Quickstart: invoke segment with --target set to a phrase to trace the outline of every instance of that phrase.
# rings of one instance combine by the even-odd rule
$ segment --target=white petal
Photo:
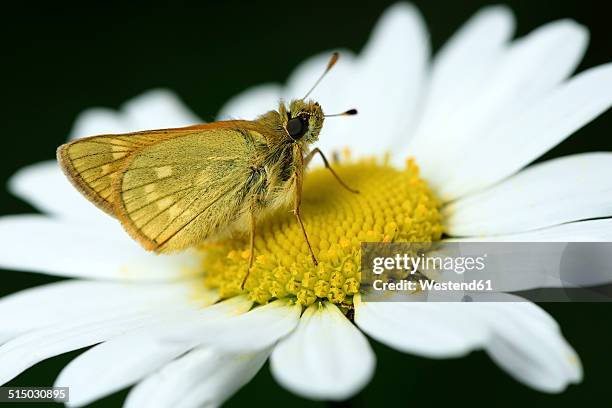
[[[568,384],[581,382],[582,376],[582,369],[579,357],[563,337],[558,329],[542,321],[544,311],[534,304],[530,303],[503,303],[489,303],[471,304],[480,306],[478,311],[490,326],[492,335],[487,345],[486,350],[493,360],[512,376],[516,379],[542,392],[562,392]]]
[[[159,311],[145,310],[131,313],[122,310],[109,313],[99,313],[95,315],[82,317],[26,333],[7,342],[0,346],[0,384],[4,384],[28,368],[39,362],[51,357],[70,351],[96,344],[134,329],[148,324],[156,318]]]
[[[448,233],[452,236],[479,236],[504,234],[527,231],[572,221],[612,215],[612,180],[609,176],[612,172],[612,153],[585,153],[556,159],[535,165],[489,189],[449,204],[443,211],[447,221],[446,225]]]
[[[247,313],[252,307],[254,303],[245,296],[235,296],[208,307],[195,309],[192,307],[189,312],[184,312],[179,316],[173,318],[160,324],[156,323],[145,327],[140,331],[133,333],[154,341],[165,343],[180,344],[187,348],[192,348],[201,345],[203,341],[202,337],[217,335],[214,331],[200,329],[211,327],[211,322],[220,321],[224,322],[230,320],[235,317]]]
[[[112,133],[123,133],[149,129],[168,128],[185,126],[202,122],[199,118],[185,106],[173,92],[165,89],[155,89],[146,92],[126,102],[118,111],[102,108],[93,108],[86,111],[77,118],[71,132],[71,139],[87,136]]]
[[[493,131],[481,138],[469,148],[462,152],[462,160],[453,163],[453,171],[440,187],[438,193],[447,201],[484,188],[512,174],[550,149],[612,106],[612,64],[606,64],[583,72],[556,89],[545,97],[535,102],[518,115],[505,120]]]
[[[425,155],[433,153],[430,149],[448,139],[447,133],[438,131],[443,125],[465,101],[466,95],[474,96],[480,94],[490,81],[486,80],[493,74],[506,47],[506,43],[512,36],[515,24],[512,12],[505,6],[485,7],[478,12],[447,42],[436,56],[433,64],[430,81],[425,94],[419,125],[409,143],[401,150],[404,155],[412,154],[418,157],[420,163],[427,164]]]
[[[235,96],[226,103],[217,115],[217,120],[241,119],[252,120],[270,110],[276,110],[281,99],[281,95],[282,91],[280,86],[276,84],[263,84],[251,88]]]
[[[447,358],[465,355],[475,348],[483,347],[489,334],[480,323],[464,313],[461,309],[451,309],[444,303],[408,302],[362,302],[356,300],[355,323],[366,333],[377,340],[401,351],[422,355],[432,358]]]
[[[62,172],[56,161],[45,161],[21,168],[9,181],[8,188],[13,194],[29,203],[41,212],[67,219],[80,220],[103,228],[109,224],[117,223],[111,217],[96,207],[74,188]]]
[[[223,354],[208,348],[200,348],[169,364],[161,370],[136,386],[129,394],[125,404],[125,408],[164,408],[168,407],[181,408],[217,407],[221,404],[240,388],[251,380],[263,365],[269,354],[269,350],[256,353],[244,354]]]
[[[115,134],[126,133],[131,130],[122,116],[114,110],[106,108],[89,108],[78,115],[70,132],[69,140],[90,136],[102,134]]]
[[[201,338],[202,343],[223,351],[234,352],[256,351],[269,347],[292,331],[297,326],[302,309],[300,305],[290,305],[287,301],[277,300],[266,305],[258,307],[249,312],[230,319],[218,320],[202,326],[195,331],[192,337]]]
[[[177,333],[177,322],[185,328],[190,322],[197,324],[204,319],[214,319],[225,318],[244,312],[249,309],[252,303],[243,297],[236,297],[199,311],[178,314],[174,313],[164,315],[157,321],[150,325],[111,339],[90,349],[76,358],[62,370],[54,386],[70,386],[70,406],[82,406],[133,384],[162,367],[169,362],[196,346],[197,340],[183,337],[179,340]],[[176,334],[176,341],[166,341],[169,333]]]
[[[609,266],[612,262],[612,254],[609,250],[609,242],[612,242],[612,219],[603,219],[569,223],[522,233],[480,237],[476,238],[469,237],[447,240],[455,242],[517,242],[530,243],[511,247],[513,263],[504,263],[505,268],[497,267],[485,270],[486,278],[495,282],[495,291],[516,291],[547,287],[575,287],[586,288],[590,286],[612,283],[612,271]],[[440,281],[449,281],[483,279],[483,271],[467,271],[460,277],[453,271],[446,272],[442,271],[438,277]],[[499,251],[499,256],[508,256],[508,247],[489,245],[487,251],[488,260]],[[544,251],[534,258],[533,242],[546,242],[547,244],[541,247]],[[591,292],[597,297],[597,292]]]
[[[359,154],[367,155],[389,153],[398,144],[406,144],[413,126],[418,101],[425,81],[426,70],[430,52],[428,35],[423,19],[415,7],[406,3],[397,3],[387,9],[379,19],[367,43],[355,62],[355,71],[348,92],[342,96],[346,101],[343,110],[353,106],[358,109],[359,114],[353,117],[335,119],[346,121],[349,126],[346,134],[328,134],[335,139],[340,138]]]
[[[44,273],[61,276],[82,277],[100,279],[138,280],[153,281],[158,280],[173,280],[201,274],[201,254],[195,251],[189,251],[173,255],[158,255],[144,250],[116,225],[116,233],[112,233],[106,228],[99,228],[79,222],[61,221],[38,215],[0,217],[0,266],[4,268]]]
[[[133,284],[71,280],[41,286],[25,290],[0,298],[0,332],[10,337],[29,331],[87,316],[94,316],[122,310],[129,314],[147,308],[156,308],[165,303],[197,307],[214,302],[219,297],[216,293],[204,288],[197,281],[186,281],[181,283],[163,284]],[[191,292],[197,289],[199,295],[195,298]]]
[[[607,265],[602,269],[597,269],[604,260],[612,261],[612,257],[608,247],[603,247],[604,251],[598,250],[590,243],[587,248],[580,248],[569,246],[567,242],[547,243],[539,248],[530,242],[511,246],[490,244],[486,246],[486,256],[485,269],[480,271],[472,270],[459,274],[450,270],[436,272],[435,280],[439,282],[469,282],[485,279],[491,281],[493,289],[497,292],[508,292],[550,287],[582,287],[592,282],[600,281],[604,283],[612,282],[612,273]],[[478,247],[467,244],[461,250],[461,254],[483,255]],[[571,260],[572,255],[579,256],[579,260]],[[580,267],[575,267],[576,261],[581,262]],[[585,259],[585,252],[589,255],[589,259]],[[502,262],[505,260],[512,259],[512,262]],[[472,241],[469,237],[466,241]]]
[[[188,348],[195,347],[202,344],[202,337],[217,335],[214,331],[201,329],[211,327],[211,322],[218,321],[226,321],[248,312],[252,308],[253,302],[245,296],[236,296],[207,307],[194,309],[192,306],[189,313],[185,312],[162,324],[157,323],[144,328],[140,331],[133,334],[140,335],[156,341],[167,343],[181,344]]]
[[[110,340],[96,346],[77,357],[63,369],[53,386],[70,388],[70,399],[69,406],[83,406],[129,386],[162,367],[169,362],[183,354],[187,351],[183,344],[162,343],[138,336],[129,334]]]
[[[572,72],[580,60],[585,49],[588,35],[584,28],[572,21],[563,20],[548,24],[535,30],[527,36],[515,42],[508,50],[502,58],[498,58],[499,64],[490,78],[483,79],[487,84],[479,95],[464,95],[464,102],[455,109],[451,118],[444,121],[438,121],[442,126],[434,131],[445,136],[443,148],[436,140],[428,140],[426,148],[429,153],[424,157],[417,153],[417,159],[424,163],[423,175],[437,190],[443,185],[445,180],[453,175],[455,164],[461,161],[466,150],[472,149],[474,144],[491,132],[496,125],[502,120],[513,117],[528,108],[533,103],[546,95]]]
[[[521,233],[479,237],[473,237],[458,239],[452,239],[448,241],[463,241],[504,242],[612,242],[612,219],[600,219],[578,222],[573,222]]]
[[[174,92],[166,89],[155,89],[146,92],[130,100],[123,105],[121,110],[132,131],[138,130],[180,127],[199,123],[202,121],[191,111],[190,111]]]
[[[471,303],[373,303],[357,302],[356,321],[360,327],[382,342],[403,351],[439,357],[445,356],[445,346],[447,357],[464,353],[471,349],[484,348],[495,362],[517,380],[543,392],[560,392],[569,384],[579,382],[582,376],[582,369],[577,355],[562,336],[556,323],[547,313],[536,305],[509,294],[498,293],[494,294],[475,294]],[[450,339],[439,338],[449,335]],[[426,324],[428,317],[431,325]]]
[[[210,318],[217,318],[244,312],[253,303],[242,297],[238,297],[226,302],[206,308],[183,302],[169,302],[162,299],[157,300],[154,307],[150,304],[134,306],[130,304],[90,314],[77,316],[70,319],[23,334],[7,342],[0,346],[0,384],[7,382],[26,369],[43,360],[67,352],[99,343],[139,329],[145,329],[160,338],[159,330],[165,332],[168,327],[175,329],[189,323]],[[182,340],[180,344],[197,345],[192,341]],[[171,322],[167,325],[160,324],[164,322]],[[175,339],[181,337],[175,334]]]
[[[367,384],[374,372],[375,358],[366,338],[350,322],[335,305],[328,303],[321,305],[312,305],[305,311],[295,332],[278,344],[274,350],[271,359],[272,374],[280,384],[297,394],[307,398],[321,400],[343,400],[354,394]]]

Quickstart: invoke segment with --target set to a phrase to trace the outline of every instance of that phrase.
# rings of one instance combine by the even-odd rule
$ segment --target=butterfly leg
[[[297,219],[303,233],[306,242],[313,262],[316,267],[318,263],[318,262],[315,256],[310,243],[303,223],[301,218],[299,209],[299,205],[294,208],[293,212]]]
[[[346,184],[338,175],[330,165],[326,157],[319,148],[315,148],[309,152],[307,156],[304,159],[304,167],[306,167],[313,158],[315,154],[319,154],[323,160],[325,166],[332,174],[335,178],[344,188],[353,193],[358,194],[360,191],[353,189]]]
[[[254,258],[254,247],[255,239],[256,221],[255,216],[253,211],[251,211],[250,220],[251,218],[250,227],[250,236],[249,255],[248,268],[244,278],[241,284],[241,289],[243,289],[249,276],[253,264]]]
[[[301,217],[300,212],[302,186],[301,179],[301,171],[295,175],[295,181],[296,183],[294,197],[294,206],[292,211],[294,215],[295,215],[300,226],[306,242],[313,262],[315,266],[319,264],[315,256],[308,238],[308,236]]]

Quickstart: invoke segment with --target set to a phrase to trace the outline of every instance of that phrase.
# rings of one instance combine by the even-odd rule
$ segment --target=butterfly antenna
[[[325,70],[312,87],[306,94],[302,99],[306,99],[318,85],[321,81],[336,63],[337,62],[339,58],[339,54],[338,52],[334,52],[331,57],[329,61]]]
[[[355,115],[358,113],[357,109],[350,109],[346,111],[341,113],[335,114],[324,115],[325,118],[331,117],[344,116],[350,116]]]

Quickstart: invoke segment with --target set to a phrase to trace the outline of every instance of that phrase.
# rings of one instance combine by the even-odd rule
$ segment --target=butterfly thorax
[[[266,140],[266,145],[258,149],[255,166],[253,171],[265,178],[265,182],[259,181],[258,205],[261,210],[271,210],[288,204],[292,200],[297,183],[301,181],[303,169],[303,154],[309,150],[309,146],[318,140],[318,136],[323,124],[323,114],[319,104],[312,101],[294,100],[287,106],[281,102],[277,111],[270,111],[256,119],[253,123],[258,131]]]

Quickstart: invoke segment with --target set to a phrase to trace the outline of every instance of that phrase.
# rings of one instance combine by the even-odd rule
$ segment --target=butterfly
[[[102,210],[119,220],[127,232],[146,249],[160,253],[180,251],[232,232],[250,232],[250,254],[243,286],[253,262],[256,221],[279,207],[290,206],[302,231],[313,262],[317,264],[300,212],[304,168],[317,153],[321,156],[325,165],[342,186],[355,193],[359,193],[345,184],[331,167],[326,157],[318,148],[309,149],[317,140],[326,117],[357,114],[355,108],[337,115],[324,115],[321,106],[316,102],[306,99],[338,60],[338,54],[334,53],[323,73],[303,98],[293,100],[287,105],[281,101],[277,110],[272,110],[253,120],[229,120],[184,127],[85,137],[60,146],[57,150],[57,158],[66,176],[83,195]]]

